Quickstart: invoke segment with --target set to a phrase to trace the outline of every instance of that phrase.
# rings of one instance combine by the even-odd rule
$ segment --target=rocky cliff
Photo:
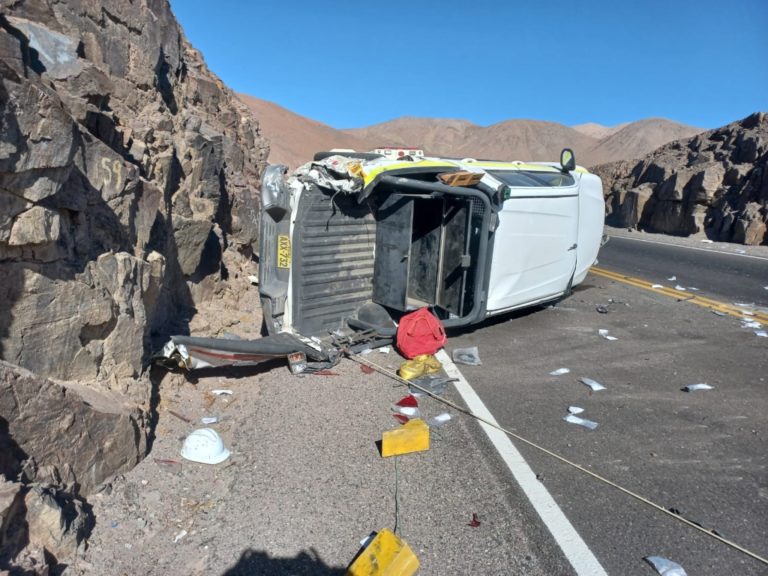
[[[685,140],[680,140],[664,145],[640,161],[619,162],[597,166],[593,169],[603,180],[608,215],[605,221],[611,225],[676,235],[704,235],[713,240],[759,245],[768,243],[768,114],[756,113],[742,120]]]
[[[146,420],[129,406],[148,408],[151,390],[146,374],[153,338],[172,330],[182,333],[197,310],[238,307],[244,274],[255,270],[259,178],[269,150],[247,108],[206,67],[201,55],[186,41],[166,0],[0,0],[0,351],[2,384],[10,390],[27,390],[0,404],[0,435],[15,445],[20,458],[37,459],[36,465],[56,467],[49,476],[71,476],[69,485],[86,492],[107,475],[134,464],[145,449]],[[42,411],[50,421],[64,420],[51,434],[75,433],[89,440],[88,459],[101,458],[103,464],[64,462],[52,452],[30,418],[30,411]],[[77,381],[104,394],[118,393],[130,400],[121,414],[120,402],[108,401],[113,410],[97,408],[86,393],[55,384],[56,380]],[[107,454],[115,444],[115,426],[130,438],[128,453]],[[9,461],[0,472],[16,471],[21,462]],[[100,423],[83,432],[84,417]],[[36,386],[47,391],[41,396],[29,391]]]

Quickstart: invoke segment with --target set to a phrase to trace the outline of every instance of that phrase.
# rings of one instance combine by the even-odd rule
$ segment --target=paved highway
[[[719,316],[692,303],[592,274],[573,294],[556,306],[492,320],[474,331],[451,335],[447,349],[478,345],[483,366],[459,366],[463,374],[502,426],[668,508],[672,508],[762,556],[768,557],[768,398],[768,339],[756,336],[753,329],[743,328],[739,318]],[[520,442],[512,440],[609,575],[650,575],[655,573],[641,558],[650,555],[663,556],[682,564],[689,574],[766,575],[767,566]],[[613,238],[600,254],[600,267],[664,284],[696,287],[711,298],[768,305],[768,259],[754,258]],[[570,405],[586,409],[582,416],[600,423],[594,432],[563,420]],[[608,389],[594,393],[577,379],[585,376],[601,382]],[[713,390],[685,394],[680,388],[693,383],[709,383]],[[619,340],[609,342],[597,334],[602,327]],[[555,377],[548,373],[564,366],[571,371]],[[607,315],[596,312],[599,304],[609,304]],[[665,280],[675,274],[678,282]]]

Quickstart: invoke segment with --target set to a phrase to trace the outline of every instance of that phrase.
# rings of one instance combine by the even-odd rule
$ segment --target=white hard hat
[[[230,456],[230,452],[224,445],[223,441],[216,431],[210,428],[202,428],[192,432],[185,440],[181,450],[181,456],[188,460],[201,463],[212,464],[217,464],[224,461]]]

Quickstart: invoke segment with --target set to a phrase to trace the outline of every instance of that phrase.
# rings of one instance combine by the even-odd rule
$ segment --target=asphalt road
[[[719,533],[762,556],[768,556],[768,341],[742,327],[738,318],[716,316],[705,308],[592,275],[558,306],[495,319],[470,332],[451,335],[447,349],[477,345],[484,365],[459,367],[501,425],[612,480]],[[768,574],[768,567],[725,545],[536,450],[514,442],[606,570],[611,575],[656,574],[641,558],[650,555],[664,556],[681,564],[689,574]],[[613,238],[601,254],[600,266],[657,281],[676,274],[683,285],[695,286],[712,298],[765,303],[768,261],[651,245]],[[600,423],[594,432],[562,420],[571,404],[585,408],[583,416]],[[577,380],[584,375],[604,384],[608,389],[593,393]],[[703,382],[714,385],[713,391],[682,393],[682,386]],[[597,336],[602,327],[619,339],[611,342]],[[598,314],[595,306],[610,301],[609,314]],[[572,371],[562,377],[548,373],[563,366]]]
[[[768,308],[768,257],[720,251],[710,248],[703,244],[699,246],[678,246],[629,237],[613,237],[601,250],[599,259],[601,267],[674,287],[677,283],[684,287],[697,287],[703,295],[721,300],[753,303]],[[673,276],[677,277],[674,282],[667,279]]]

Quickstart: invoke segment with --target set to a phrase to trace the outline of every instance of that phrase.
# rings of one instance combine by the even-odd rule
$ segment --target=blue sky
[[[649,117],[663,117],[708,129],[729,123],[758,110],[768,111],[768,0],[654,0],[488,1],[423,0],[383,2],[351,1],[171,0],[172,8],[192,44],[202,52],[209,67],[234,90],[272,101],[300,114],[339,128],[361,127],[403,116],[462,118],[484,126],[512,118],[547,120],[570,125],[594,121],[608,126]]]

